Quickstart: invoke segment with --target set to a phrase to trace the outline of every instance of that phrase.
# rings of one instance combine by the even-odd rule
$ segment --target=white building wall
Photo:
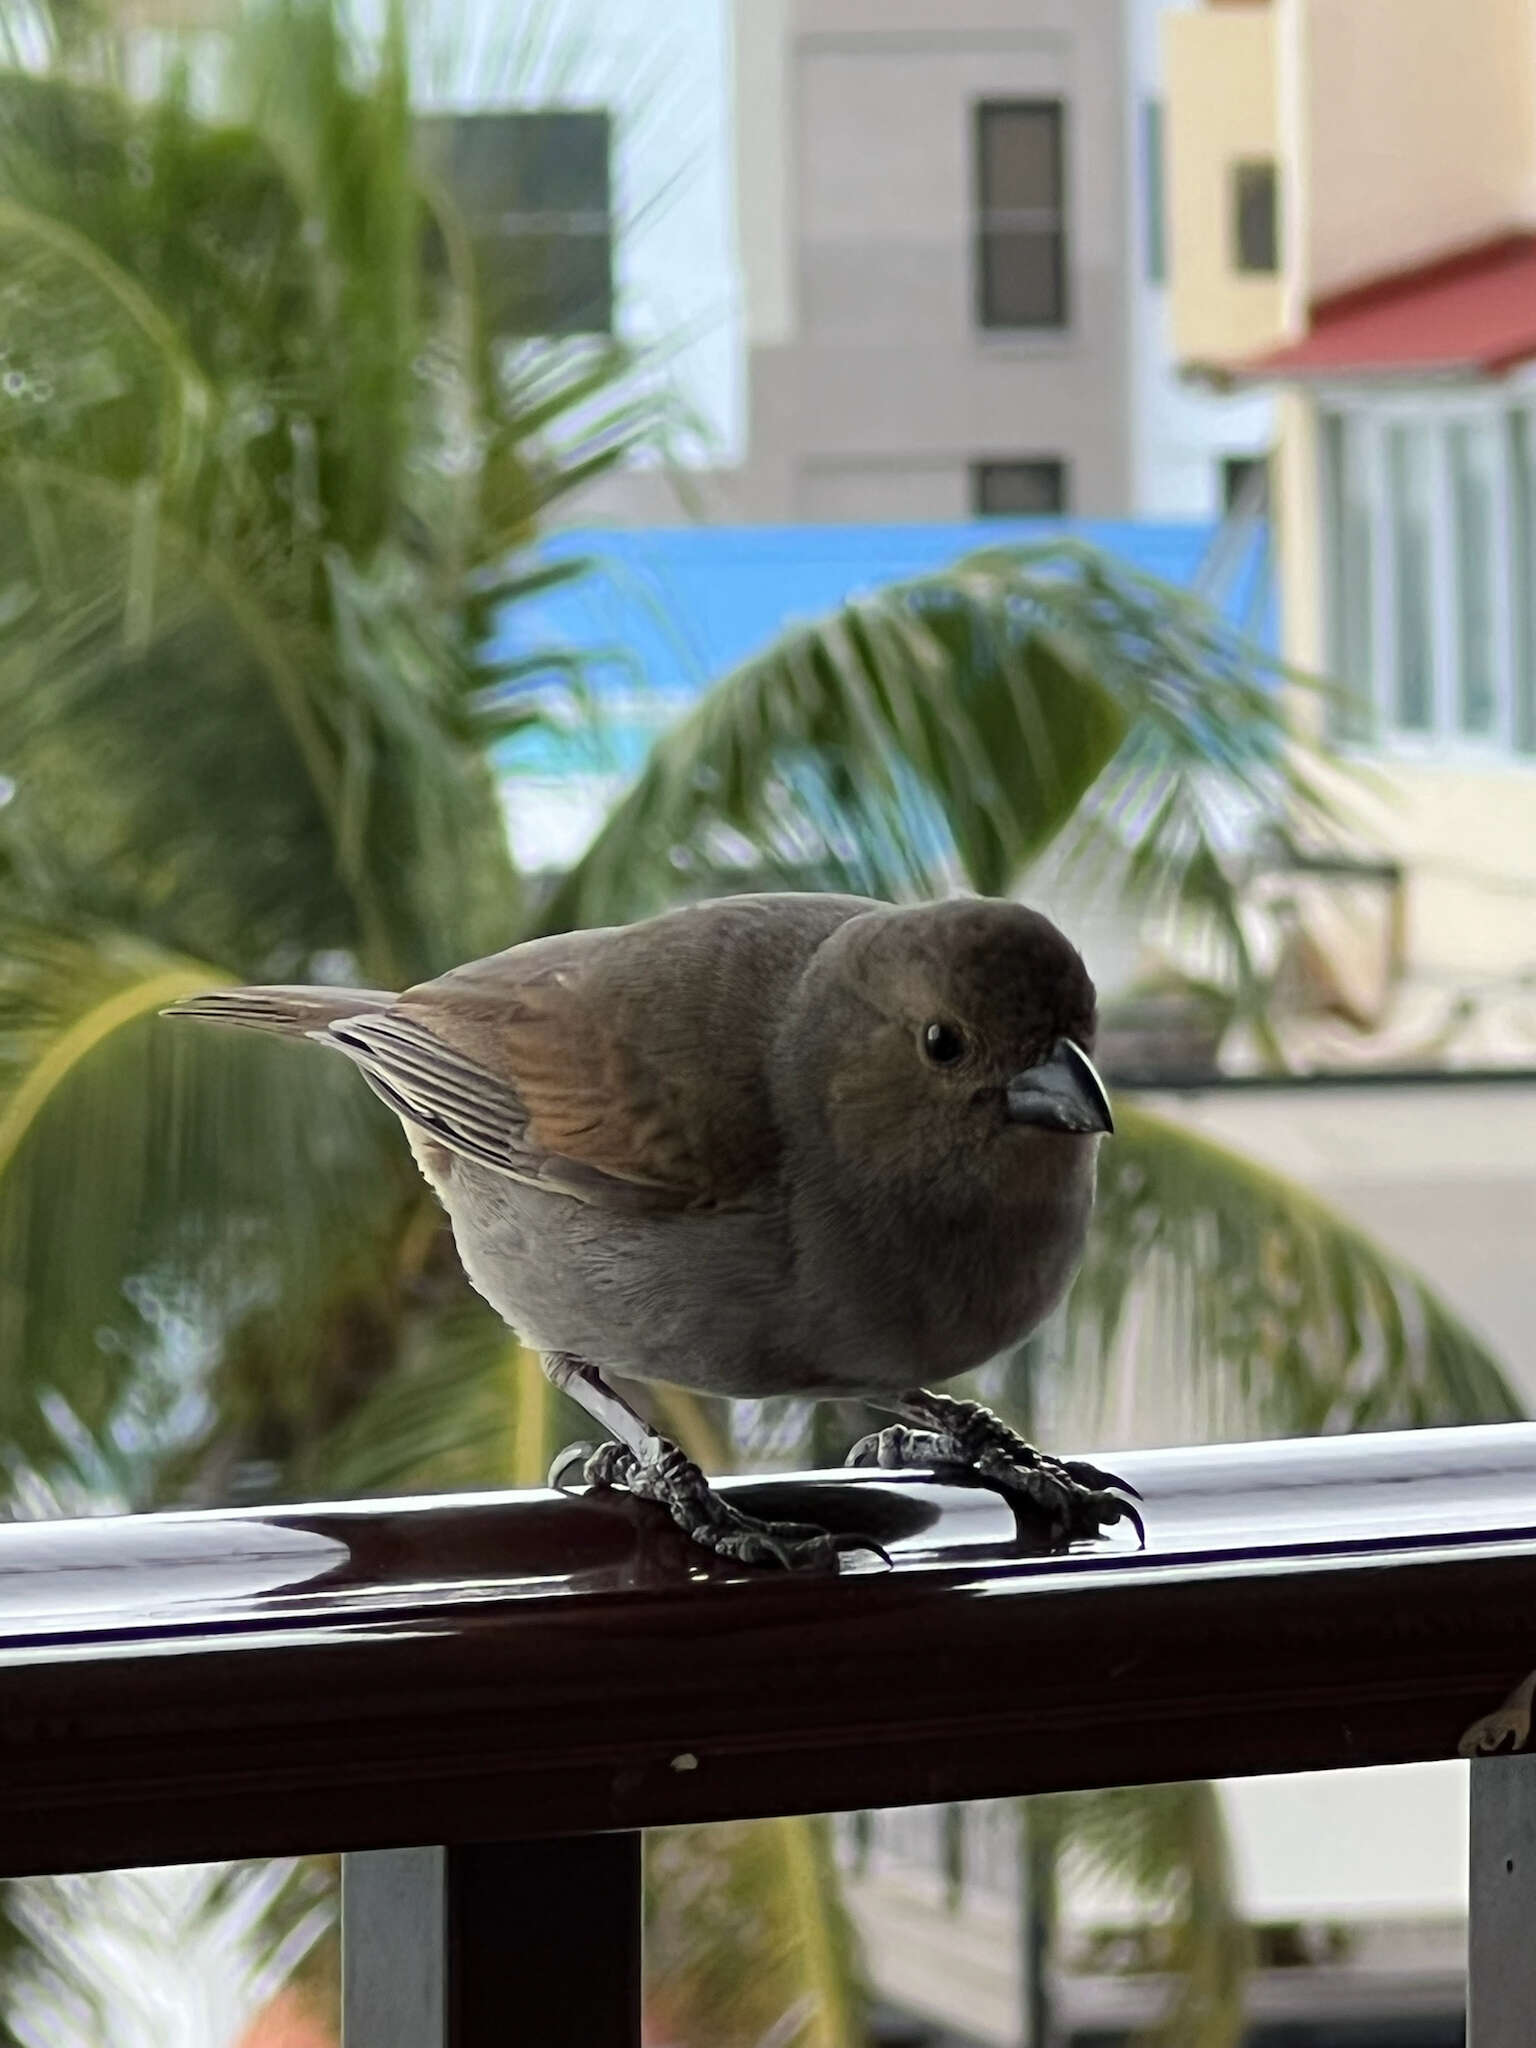
[[[1211,518],[1221,514],[1221,467],[1224,457],[1261,455],[1274,440],[1273,400],[1266,392],[1220,397],[1184,381],[1178,375],[1167,280],[1154,281],[1149,274],[1147,169],[1143,139],[1143,111],[1148,102],[1161,101],[1160,16],[1192,0],[1115,0],[1123,8],[1125,37],[1127,209],[1129,408],[1131,515],[1149,518]]]

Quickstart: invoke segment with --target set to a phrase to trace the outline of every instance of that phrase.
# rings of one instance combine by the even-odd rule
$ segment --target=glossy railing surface
[[[1061,1557],[1036,1553],[992,1494],[865,1472],[732,1483],[742,1504],[875,1536],[892,1553],[825,1579],[746,1571],[704,1562],[649,1509],[618,1499],[510,1493],[0,1527],[0,1874],[378,1845],[446,1844],[1078,1787],[1445,1757],[1536,1668],[1536,1425],[1136,1453],[1112,1461],[1145,1495],[1146,1551],[1128,1530]]]

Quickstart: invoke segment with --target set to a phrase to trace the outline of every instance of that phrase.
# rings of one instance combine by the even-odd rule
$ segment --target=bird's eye
[[[924,1052],[928,1059],[937,1065],[946,1066],[956,1063],[966,1052],[966,1042],[960,1031],[951,1025],[936,1021],[928,1024],[923,1032],[922,1043]]]

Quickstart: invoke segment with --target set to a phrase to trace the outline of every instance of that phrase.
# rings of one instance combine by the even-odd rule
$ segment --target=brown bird
[[[715,1553],[744,1562],[826,1567],[854,1543],[807,1525],[763,1522],[725,1503],[691,1462],[611,1389],[606,1374],[662,1381],[718,1395],[858,1397],[903,1418],[852,1448],[850,1464],[922,1467],[995,1485],[1060,1542],[1138,1518],[1113,1475],[1041,1454],[982,1407],[925,1389],[984,1363],[1034,1330],[1060,1302],[1079,1264],[1093,1200],[1097,1140],[1114,1126],[1094,1067],[1095,991],[1078,953],[1045,916],[1010,902],[961,898],[907,909],[836,895],[758,894],[698,904],[633,925],[532,940],[399,994],[330,987],[255,987],[194,996],[167,1013],[312,1038],[348,1056],[402,1122],[417,1162],[446,1207],[469,1280],[616,1441],[559,1459],[552,1480],[583,1455],[587,1480],[661,1503],[689,1535]]]

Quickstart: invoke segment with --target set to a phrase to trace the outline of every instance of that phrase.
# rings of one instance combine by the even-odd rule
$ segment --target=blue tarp
[[[635,769],[651,739],[704,687],[794,622],[816,616],[882,584],[937,570],[980,548],[1070,534],[1094,543],[1141,570],[1183,587],[1202,585],[1228,616],[1267,648],[1274,645],[1274,622],[1265,531],[1257,525],[1239,533],[1210,522],[986,521],[941,524],[711,527],[565,531],[540,543],[539,560],[589,560],[591,573],[509,606],[493,643],[495,656],[514,659],[556,650],[583,655],[590,684],[609,704],[602,765],[623,772]],[[599,765],[557,735],[532,732],[510,746],[502,763],[512,774],[557,775]]]

